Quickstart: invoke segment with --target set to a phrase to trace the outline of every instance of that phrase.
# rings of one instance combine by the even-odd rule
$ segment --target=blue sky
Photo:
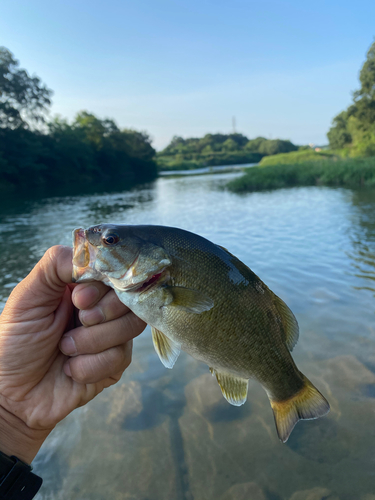
[[[375,1],[318,0],[308,2],[301,0],[280,1],[210,0],[173,1],[169,0],[74,0],[2,0],[0,7],[0,44],[11,50],[24,68],[40,77],[54,92],[51,114],[59,114],[70,119],[80,110],[87,110],[100,116],[114,118],[119,126],[148,131],[157,150],[166,146],[174,134],[189,137],[218,132],[229,133],[232,129],[232,116],[236,117],[237,130],[252,138],[258,136],[289,139],[298,144],[327,142],[326,135],[333,117],[350,103],[352,91],[358,88],[358,73],[375,35]]]

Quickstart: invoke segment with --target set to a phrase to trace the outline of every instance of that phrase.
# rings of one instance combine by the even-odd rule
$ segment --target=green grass
[[[305,162],[316,161],[320,161],[324,159],[329,159],[335,156],[333,152],[322,150],[324,151],[319,152],[309,149],[308,150],[304,150],[287,153],[283,153],[275,155],[263,157],[260,163],[261,166],[282,165],[291,164]]]
[[[323,185],[330,186],[360,187],[364,186],[375,187],[375,157],[364,158],[332,160],[310,161],[292,164],[283,164],[267,166],[260,166],[247,169],[245,175],[232,181],[227,185],[228,189],[234,192],[245,192],[267,190],[299,186]]]

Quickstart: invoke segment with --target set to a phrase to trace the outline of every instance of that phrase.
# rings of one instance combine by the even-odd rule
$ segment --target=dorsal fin
[[[272,292],[273,297],[273,301],[276,308],[280,316],[286,338],[285,339],[289,351],[292,351],[298,340],[299,336],[299,328],[297,320],[292,312],[282,299],[281,299]]]
[[[216,244],[216,246],[220,248],[229,254],[232,255],[226,248],[220,245]]]

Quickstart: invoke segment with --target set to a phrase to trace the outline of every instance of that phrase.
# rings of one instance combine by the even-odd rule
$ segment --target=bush
[[[370,158],[339,160],[335,161],[329,160],[314,161],[283,165],[285,164],[274,165],[263,167],[259,166],[248,169],[245,175],[232,181],[227,185],[228,189],[234,192],[246,192],[276,189],[289,187],[319,185],[352,187],[375,186],[375,157]]]
[[[317,152],[311,149],[306,149],[288,153],[283,153],[266,157],[263,157],[260,163],[261,166],[265,166],[287,164],[291,164],[304,162],[309,161],[321,161],[322,159],[326,159],[337,156],[335,154],[329,151]]]

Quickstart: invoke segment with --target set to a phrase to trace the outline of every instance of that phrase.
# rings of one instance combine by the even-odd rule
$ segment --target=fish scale
[[[74,280],[100,279],[114,288],[120,300],[152,327],[153,339],[156,351],[165,366],[172,369],[181,349],[197,359],[206,363],[216,377],[225,398],[232,404],[239,406],[246,401],[248,380],[253,377],[262,384],[270,399],[280,440],[286,441],[298,420],[316,418],[329,412],[329,403],[306,377],[298,370],[290,353],[298,338],[298,324],[293,314],[284,302],[271,291],[246,265],[225,249],[193,233],[176,228],[161,226],[133,226],[105,224],[74,230]]]

